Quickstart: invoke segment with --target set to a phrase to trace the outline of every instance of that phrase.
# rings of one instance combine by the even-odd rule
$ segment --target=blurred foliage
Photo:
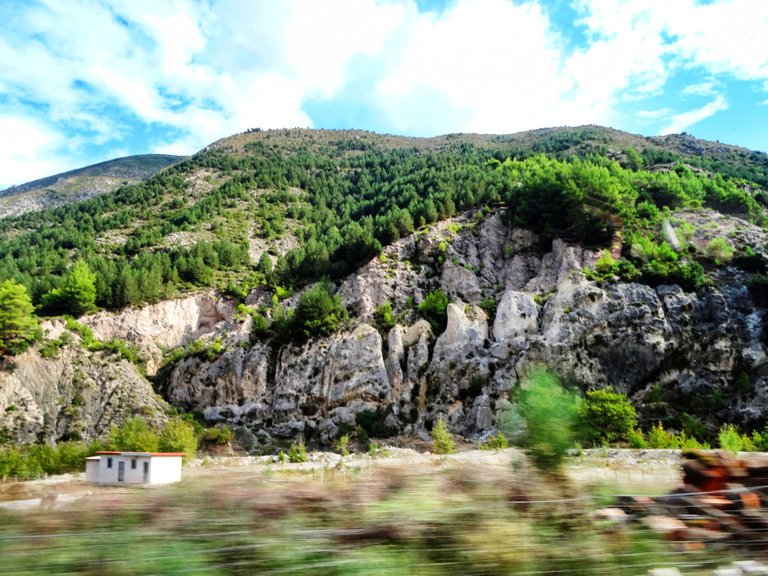
[[[497,434],[490,436],[484,441],[478,444],[478,448],[482,450],[494,450],[496,451],[508,448],[509,443],[505,435],[500,431]]]
[[[517,409],[525,424],[525,444],[534,463],[543,471],[550,473],[558,473],[567,450],[573,446],[577,436],[577,419],[580,409],[581,399],[578,394],[566,389],[554,373],[543,368],[535,368],[521,383],[516,393]]]
[[[402,468],[387,466],[359,472],[325,470],[321,480],[313,473],[269,471],[199,470],[200,478],[188,478],[180,485],[116,493],[102,490],[63,509],[34,509],[21,514],[0,509],[0,572],[19,574],[68,574],[97,573],[106,576],[130,574],[380,574],[451,575],[528,574],[625,575],[644,574],[652,567],[685,562],[689,569],[711,562],[713,556],[691,549],[684,556],[660,539],[625,524],[605,526],[592,518],[596,503],[587,493],[565,498],[521,461],[517,472],[474,464]],[[719,549],[717,558],[722,562],[726,553]]]
[[[105,448],[101,442],[88,443],[76,441],[63,441],[54,445],[45,443],[32,444],[19,446],[8,446],[0,447],[0,479],[4,480],[8,478],[25,479],[33,479],[50,474],[59,474],[82,471],[84,467],[84,459]]]
[[[202,430],[197,430],[193,424],[181,417],[173,417],[160,429],[153,428],[142,416],[134,416],[119,426],[115,426],[110,430],[108,438],[108,449],[118,451],[155,452],[184,452],[187,459],[195,457],[198,446],[198,437],[204,433]]]

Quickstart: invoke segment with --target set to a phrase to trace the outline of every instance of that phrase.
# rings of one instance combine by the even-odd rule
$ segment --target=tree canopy
[[[506,214],[511,225],[531,228],[546,240],[557,237],[605,245],[617,231],[651,234],[665,208],[710,206],[764,224],[768,198],[765,173],[768,155],[730,153],[717,160],[651,148],[608,153],[606,137],[597,129],[585,128],[554,132],[529,147],[505,138],[485,140],[481,146],[447,137],[439,147],[393,146],[383,137],[360,143],[325,133],[296,132],[289,144],[252,140],[237,151],[221,146],[208,149],[140,183],[78,203],[0,221],[0,281],[10,279],[25,286],[34,304],[53,312],[83,313],[95,307],[114,308],[157,301],[191,288],[242,285],[239,294],[259,285],[279,285],[297,289],[326,277],[337,280],[380,252],[387,245],[429,223],[448,218],[459,212],[492,206]],[[271,249],[285,236],[273,271],[263,254],[260,262],[252,262],[248,246],[256,237]],[[658,275],[648,266],[640,270],[642,279],[653,281]],[[723,171],[710,175],[699,168]],[[696,279],[697,269],[687,275]]]
[[[34,308],[25,287],[10,280],[6,280],[0,286],[0,354],[16,354],[26,349],[36,337],[39,327],[37,319],[34,315]]]

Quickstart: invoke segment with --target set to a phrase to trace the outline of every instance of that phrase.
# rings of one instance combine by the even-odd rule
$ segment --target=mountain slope
[[[161,170],[183,159],[182,156],[151,154],[149,155],[137,155],[110,160],[8,188],[0,192],[0,218],[22,214],[26,212],[59,206],[66,203],[85,199],[112,191],[121,186],[142,181]]]
[[[509,136],[455,135],[418,139],[350,131],[282,130],[246,133],[224,139],[141,183],[81,202],[0,222],[0,278],[24,283],[42,315],[71,312],[74,261],[79,258],[95,275],[92,304],[112,311],[82,318],[102,343],[97,348],[133,358],[124,341],[134,345],[157,389],[174,405],[266,435],[329,441],[335,434],[361,426],[370,434],[423,433],[441,416],[457,431],[474,436],[491,430],[510,393],[531,364],[546,363],[580,388],[611,386],[631,394],[647,423],[659,419],[678,430],[691,416],[710,432],[725,419],[760,427],[766,382],[766,222],[765,155],[682,136],[650,139],[597,127],[540,130]],[[40,350],[69,349],[79,339],[49,340]],[[0,412],[19,409],[16,401],[0,398]],[[35,400],[44,403],[56,394],[48,390]]]

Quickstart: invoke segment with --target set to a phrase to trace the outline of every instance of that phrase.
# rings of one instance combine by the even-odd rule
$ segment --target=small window
[[[131,460],[131,469],[136,469],[137,467],[137,461],[135,458]]]
[[[112,457],[108,457],[107,460],[107,468],[112,468],[113,464],[113,460]]]

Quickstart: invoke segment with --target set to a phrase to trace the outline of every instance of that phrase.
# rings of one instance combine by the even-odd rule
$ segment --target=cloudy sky
[[[541,127],[595,123],[646,135],[683,132],[768,152],[768,0],[49,0],[0,0],[0,188],[120,156],[142,153],[190,154],[219,138],[254,127],[362,128],[379,132],[424,136],[456,132],[508,133]]]

